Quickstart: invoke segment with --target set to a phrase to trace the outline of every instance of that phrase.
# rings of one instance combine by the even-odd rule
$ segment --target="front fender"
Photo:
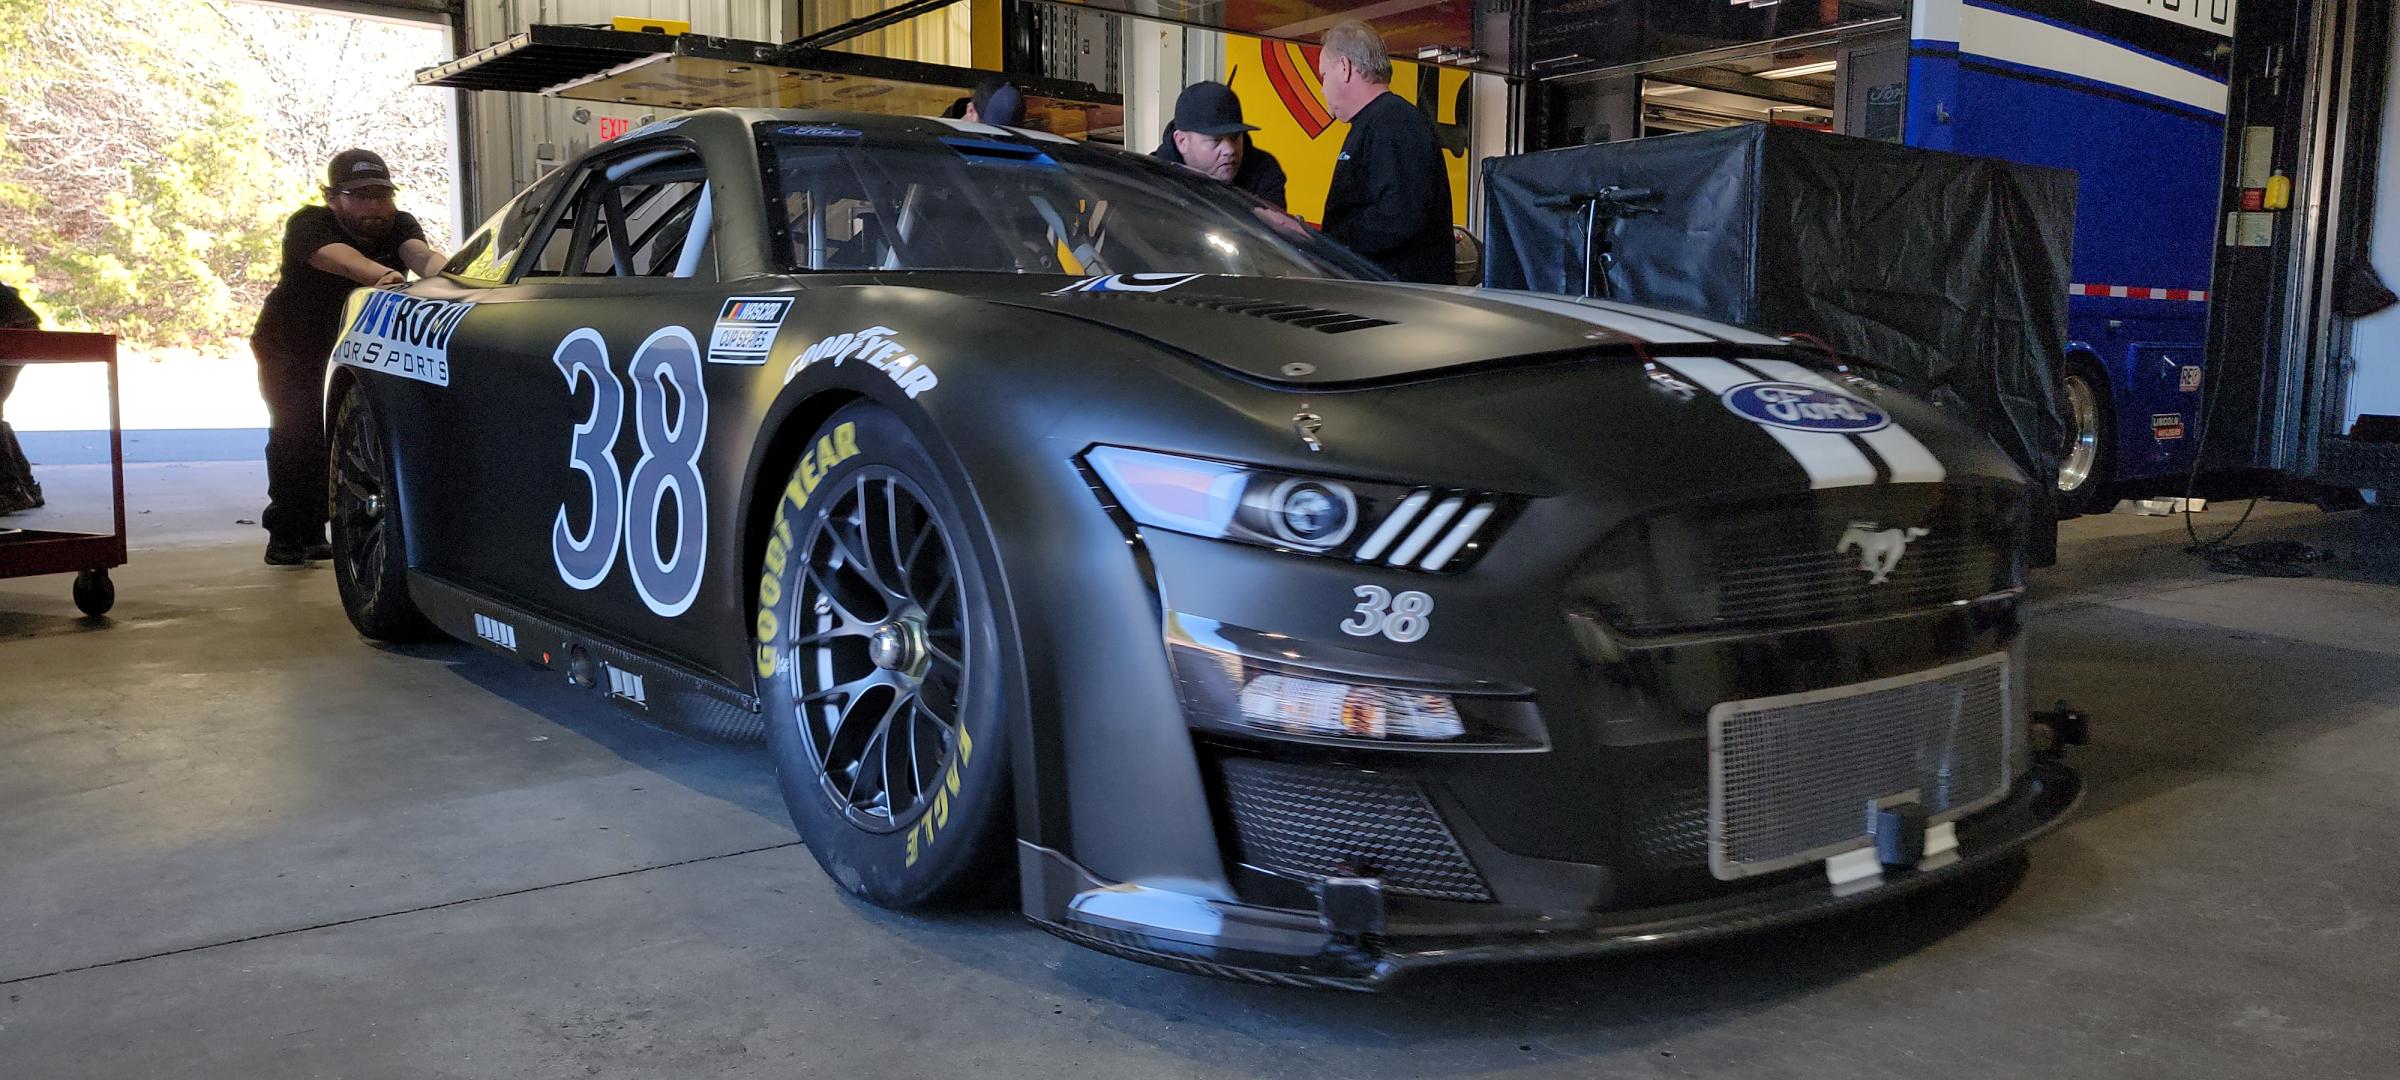
[[[959,508],[983,565],[996,569],[995,611],[1017,704],[1012,724],[1020,835],[1110,877],[1230,898],[1194,746],[1180,709],[1162,640],[1157,595],[1133,548],[1079,470],[1097,402],[1135,392],[1197,421],[1236,389],[1131,339],[1073,320],[915,288],[858,285],[824,290],[842,293],[839,320],[794,317],[770,354],[769,371],[789,375],[765,410],[745,489],[758,494],[744,527],[755,563],[765,544],[774,498],[823,419],[850,402],[869,400],[900,416],[968,505]],[[869,339],[890,344],[856,349],[856,334]]]

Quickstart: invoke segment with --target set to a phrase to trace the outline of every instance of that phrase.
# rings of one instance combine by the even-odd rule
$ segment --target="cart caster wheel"
[[[114,584],[106,570],[86,570],[77,574],[73,584],[72,593],[75,604],[85,615],[96,617],[106,614],[113,606],[115,598]]]

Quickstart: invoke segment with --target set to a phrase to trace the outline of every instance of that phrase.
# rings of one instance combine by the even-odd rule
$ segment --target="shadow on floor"
[[[592,691],[571,687],[558,674],[509,661],[470,644],[374,645],[395,654],[442,662],[451,674],[616,755],[622,760],[703,795],[714,797],[787,827],[790,819],[775,783],[772,763],[760,746],[707,740],[655,722],[626,708],[609,704]]]

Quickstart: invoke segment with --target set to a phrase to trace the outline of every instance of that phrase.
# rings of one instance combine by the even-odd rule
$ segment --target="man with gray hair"
[[[1405,282],[1454,284],[1450,183],[1430,119],[1391,89],[1392,65],[1379,34],[1355,19],[1335,26],[1323,38],[1319,70],[1327,101],[1336,117],[1352,125],[1335,166],[1324,209],[1323,232],[1362,254]]]

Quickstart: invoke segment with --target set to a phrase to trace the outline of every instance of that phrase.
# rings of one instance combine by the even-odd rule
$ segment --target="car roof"
[[[716,128],[730,121],[746,129],[764,122],[854,129],[867,137],[882,140],[930,139],[968,134],[1034,146],[1087,146],[1107,150],[1119,149],[1110,145],[1085,143],[1045,131],[1023,128],[1011,128],[947,118],[813,109],[711,108],[676,114],[628,134],[627,139],[689,123],[706,128]]]

